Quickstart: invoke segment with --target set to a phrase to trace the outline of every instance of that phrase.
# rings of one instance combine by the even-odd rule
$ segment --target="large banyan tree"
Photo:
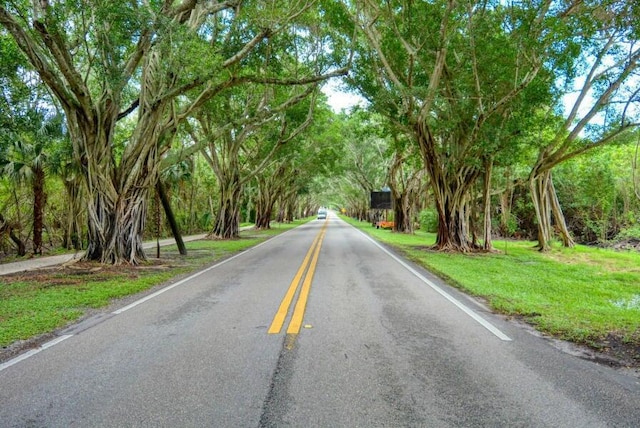
[[[75,160],[81,169],[87,202],[88,224],[88,248],[85,258],[106,263],[137,263],[145,258],[142,243],[148,193],[156,183],[163,155],[171,145],[177,127],[211,98],[223,95],[227,89],[250,82],[275,84],[300,79],[299,70],[286,68],[276,60],[268,62],[251,60],[256,56],[264,57],[267,46],[273,46],[299,32],[311,33],[309,28],[318,21],[319,8],[326,2],[309,1],[201,1],[191,0],[113,1],[109,0],[33,1],[19,0],[0,4],[0,23],[13,37],[43,81],[57,98],[65,112]],[[329,58],[325,58],[315,74],[338,74]],[[323,24],[314,25],[316,40],[323,40]],[[299,56],[314,56],[318,53],[301,45]],[[340,50],[327,49],[326,53],[336,53]],[[315,77],[306,75],[307,83]],[[251,68],[258,62],[261,68]]]

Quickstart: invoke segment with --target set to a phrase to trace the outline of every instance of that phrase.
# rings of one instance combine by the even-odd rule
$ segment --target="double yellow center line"
[[[304,314],[310,290],[318,259],[322,242],[326,233],[327,221],[325,221],[321,230],[315,238],[302,263],[291,283],[268,330],[268,334],[279,334],[282,328],[301,281],[304,275],[304,279],[286,334],[298,334],[301,328]]]

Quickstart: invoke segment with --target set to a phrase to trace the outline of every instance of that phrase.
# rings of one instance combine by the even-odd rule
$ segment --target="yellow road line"
[[[299,285],[313,255],[313,260],[311,263],[313,269],[310,268],[303,284],[303,291],[306,287],[306,292],[304,304],[301,309],[302,313],[298,315],[301,321],[308,296],[310,285],[317,262],[320,245],[326,231],[327,222],[325,221],[320,233],[316,236],[301,265],[296,274],[291,282],[289,287],[268,330],[268,334],[276,334],[280,333]],[[298,307],[300,304],[300,296],[294,310],[294,315],[299,312]],[[306,282],[310,283],[305,287]]]
[[[298,334],[300,330],[311,286],[324,236],[327,228],[323,227],[319,241],[317,245],[308,271],[303,283],[292,317],[291,321],[287,330],[287,334]]]

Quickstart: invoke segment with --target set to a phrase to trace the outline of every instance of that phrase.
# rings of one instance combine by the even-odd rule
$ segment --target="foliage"
[[[615,237],[615,241],[621,241],[625,240],[632,239],[640,240],[640,224],[636,224],[633,226],[621,229],[619,233]]]
[[[433,209],[426,209],[421,211],[419,215],[420,221],[420,230],[430,233],[437,233],[438,221],[437,212]]]
[[[357,108],[348,115],[344,112],[337,115],[333,122],[341,124],[338,131],[340,135],[335,142],[342,145],[344,152],[337,167],[342,174],[335,174],[326,187],[324,199],[330,200],[337,206],[346,208],[351,215],[363,218],[369,207],[370,192],[379,191],[389,184],[389,168],[391,164],[390,140],[383,119],[380,115]]]
[[[594,154],[594,156],[569,163],[558,168],[557,174],[555,175],[558,194],[563,203],[566,218],[568,219],[570,228],[580,242],[590,243],[606,241],[614,232],[612,218],[616,195],[615,180],[610,166],[611,160],[608,156],[600,154]]]
[[[512,162],[521,145],[513,144],[512,136],[520,132],[527,116],[550,101],[550,78],[543,66],[546,47],[551,43],[545,40],[544,22],[550,11],[534,3],[515,3],[485,2],[483,6],[462,2],[441,1],[429,2],[393,1],[380,6],[373,2],[359,1],[353,3],[352,15],[362,37],[355,63],[355,72],[350,84],[363,92],[375,110],[390,120],[419,147],[435,201],[439,222],[437,246],[441,249],[471,251],[469,218],[471,195],[477,182],[484,173],[488,189],[491,177],[488,172],[493,165]]]

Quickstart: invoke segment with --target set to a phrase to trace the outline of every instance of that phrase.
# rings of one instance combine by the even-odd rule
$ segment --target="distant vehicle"
[[[326,219],[327,217],[327,210],[323,208],[320,208],[318,211],[317,215],[317,219]]]

